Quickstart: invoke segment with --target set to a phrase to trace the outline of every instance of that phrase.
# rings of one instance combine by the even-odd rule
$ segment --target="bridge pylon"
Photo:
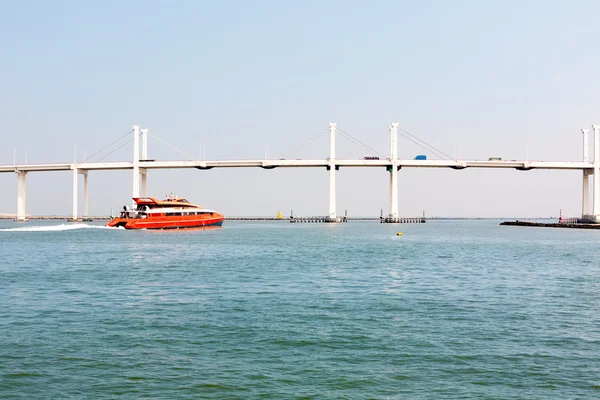
[[[582,221],[590,223],[600,223],[600,125],[592,125],[594,136],[593,162],[589,163],[588,136],[589,129],[582,129],[583,139],[583,162],[589,164],[591,168],[583,169],[583,177],[582,182],[583,186],[582,197]],[[592,198],[591,211],[590,208],[589,179],[589,175],[593,175],[592,186]]]

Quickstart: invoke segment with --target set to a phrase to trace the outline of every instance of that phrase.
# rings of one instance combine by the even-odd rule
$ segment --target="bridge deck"
[[[499,161],[490,161],[470,160],[466,161],[444,160],[398,160],[398,166],[402,168],[451,168],[455,169],[476,168],[513,168],[521,170],[541,169],[558,170],[588,170],[593,173],[593,164],[585,162],[526,161],[513,160]],[[329,166],[329,160],[323,159],[321,160],[234,160],[212,161],[139,161],[139,167],[150,169],[173,169],[194,168],[201,169],[224,168],[245,168],[252,167],[269,169],[278,168],[324,168]],[[133,162],[108,162],[106,163],[69,163],[0,165],[0,172],[19,172],[66,171],[76,168],[83,171],[104,170],[133,170]],[[367,160],[335,159],[335,165],[339,167],[392,167],[392,162],[386,159],[382,160]]]

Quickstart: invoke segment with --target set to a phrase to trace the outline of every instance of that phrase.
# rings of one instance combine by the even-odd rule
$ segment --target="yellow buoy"
[[[397,236],[401,236],[404,234],[401,232],[397,232]]]
[[[282,216],[280,212],[278,211],[277,217],[278,219],[282,219]]]

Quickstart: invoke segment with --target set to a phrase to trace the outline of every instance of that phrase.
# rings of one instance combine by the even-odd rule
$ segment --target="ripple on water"
[[[456,398],[597,398],[599,393],[600,289],[600,255],[594,251],[595,233],[500,228],[494,220],[453,223],[437,222],[404,226],[401,241],[391,225],[356,222],[334,226],[269,223],[229,223],[223,229],[207,232],[181,233],[59,228],[22,230],[5,222],[0,228],[0,372],[0,397],[17,398],[130,398]]]

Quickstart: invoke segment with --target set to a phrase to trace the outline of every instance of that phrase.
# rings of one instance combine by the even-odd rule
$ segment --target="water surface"
[[[499,221],[431,221],[426,224],[390,225],[367,221],[342,224],[290,224],[286,222],[225,222],[223,229],[204,231],[128,231],[102,228],[99,223],[71,224],[52,221],[20,224],[0,221],[0,398],[355,398],[454,398],[500,399],[599,398],[600,390],[600,231],[509,227],[498,226]]]

